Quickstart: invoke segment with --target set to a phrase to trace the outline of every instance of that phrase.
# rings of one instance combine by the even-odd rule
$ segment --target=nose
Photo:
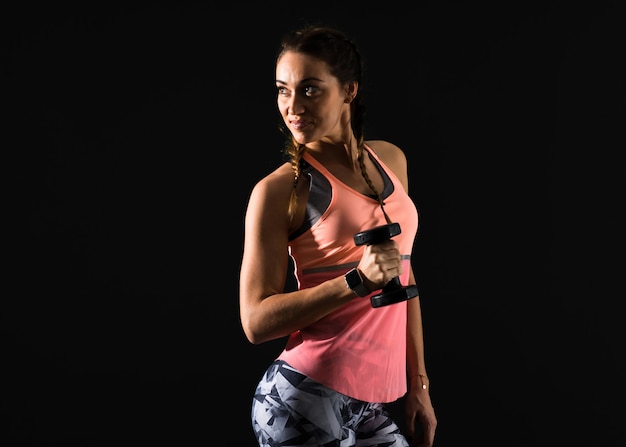
[[[288,104],[288,113],[292,115],[297,115],[303,113],[303,112],[305,108],[301,99],[300,95],[296,94],[293,94],[290,98]]]

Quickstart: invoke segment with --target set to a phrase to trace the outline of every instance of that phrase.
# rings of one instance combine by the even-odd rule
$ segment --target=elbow
[[[272,339],[271,337],[264,336],[264,334],[257,332],[248,331],[244,330],[247,339],[250,343],[254,345],[258,345],[263,343]]]
[[[273,330],[271,326],[264,322],[257,321],[253,323],[249,321],[242,320],[242,325],[243,331],[248,341],[253,345],[257,345],[283,337],[287,334]]]
[[[248,330],[244,328],[244,333],[247,339],[251,344],[256,345],[257,345],[263,342],[263,341],[255,332]]]
[[[262,331],[257,328],[255,328],[255,324],[248,318],[247,319],[242,317],[241,324],[242,322],[242,328],[245,335],[248,341],[252,344],[257,345],[265,341]]]
[[[252,344],[256,345],[279,338],[284,335],[284,328],[280,320],[267,311],[263,305],[254,305],[244,306],[242,305],[240,309],[240,320],[243,331],[248,341]]]

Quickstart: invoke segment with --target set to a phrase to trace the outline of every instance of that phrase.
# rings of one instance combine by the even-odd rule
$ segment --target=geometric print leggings
[[[366,402],[351,398],[328,388],[310,379],[290,366],[286,362],[278,360],[272,363],[257,386],[253,400],[251,414],[253,430],[260,447],[408,447],[409,445],[383,404]]]

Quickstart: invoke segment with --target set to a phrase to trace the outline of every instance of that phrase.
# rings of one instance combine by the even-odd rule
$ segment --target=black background
[[[413,259],[422,299],[431,393],[440,422],[435,446],[624,445],[623,289],[624,133],[624,16],[615,2],[422,2],[409,9],[385,1],[375,5],[330,3],[292,4],[237,1],[218,6],[199,3],[99,3],[2,6],[2,136],[6,286],[2,301],[2,436],[13,446],[156,444],[254,446],[248,413],[255,384],[284,343],[283,339],[254,347],[245,340],[238,318],[238,275],[246,201],[253,184],[282,162],[273,74],[275,47],[283,31],[312,20],[339,26],[350,33],[365,52],[368,138],[389,139],[404,149],[409,161],[411,194],[420,210],[420,230]],[[400,401],[392,407],[400,422]]]

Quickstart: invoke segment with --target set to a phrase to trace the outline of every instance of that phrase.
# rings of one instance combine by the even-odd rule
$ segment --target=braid
[[[388,224],[392,223],[384,208],[384,203],[381,196],[376,189],[367,172],[364,160],[365,125],[365,116],[366,108],[361,91],[360,89],[351,103],[351,127],[356,138],[357,150],[358,151],[357,156],[362,175],[369,187],[375,195],[380,205],[381,209]],[[361,57],[356,46],[352,45],[355,53],[360,60]]]
[[[361,169],[361,173],[366,182],[375,195],[380,205],[381,209],[388,224],[391,224],[392,222],[390,218],[386,212],[384,208],[384,203],[381,196],[378,192],[368,174],[365,166],[364,159],[364,151],[363,146],[359,146],[357,150],[358,150],[358,154],[357,158]]]
[[[291,224],[295,215],[297,207],[297,189],[300,177],[300,161],[305,148],[304,144],[299,144],[292,138],[291,145],[285,149],[290,158],[291,165],[294,175],[293,186],[290,195],[288,210],[289,223]]]
[[[359,90],[351,104],[351,124],[353,132],[356,138],[357,148],[357,157],[362,175],[369,187],[375,195],[379,203],[386,220],[388,224],[392,223],[384,208],[384,202],[375,187],[367,172],[364,160],[364,144],[365,140],[364,129],[364,119],[366,110],[362,95]]]

